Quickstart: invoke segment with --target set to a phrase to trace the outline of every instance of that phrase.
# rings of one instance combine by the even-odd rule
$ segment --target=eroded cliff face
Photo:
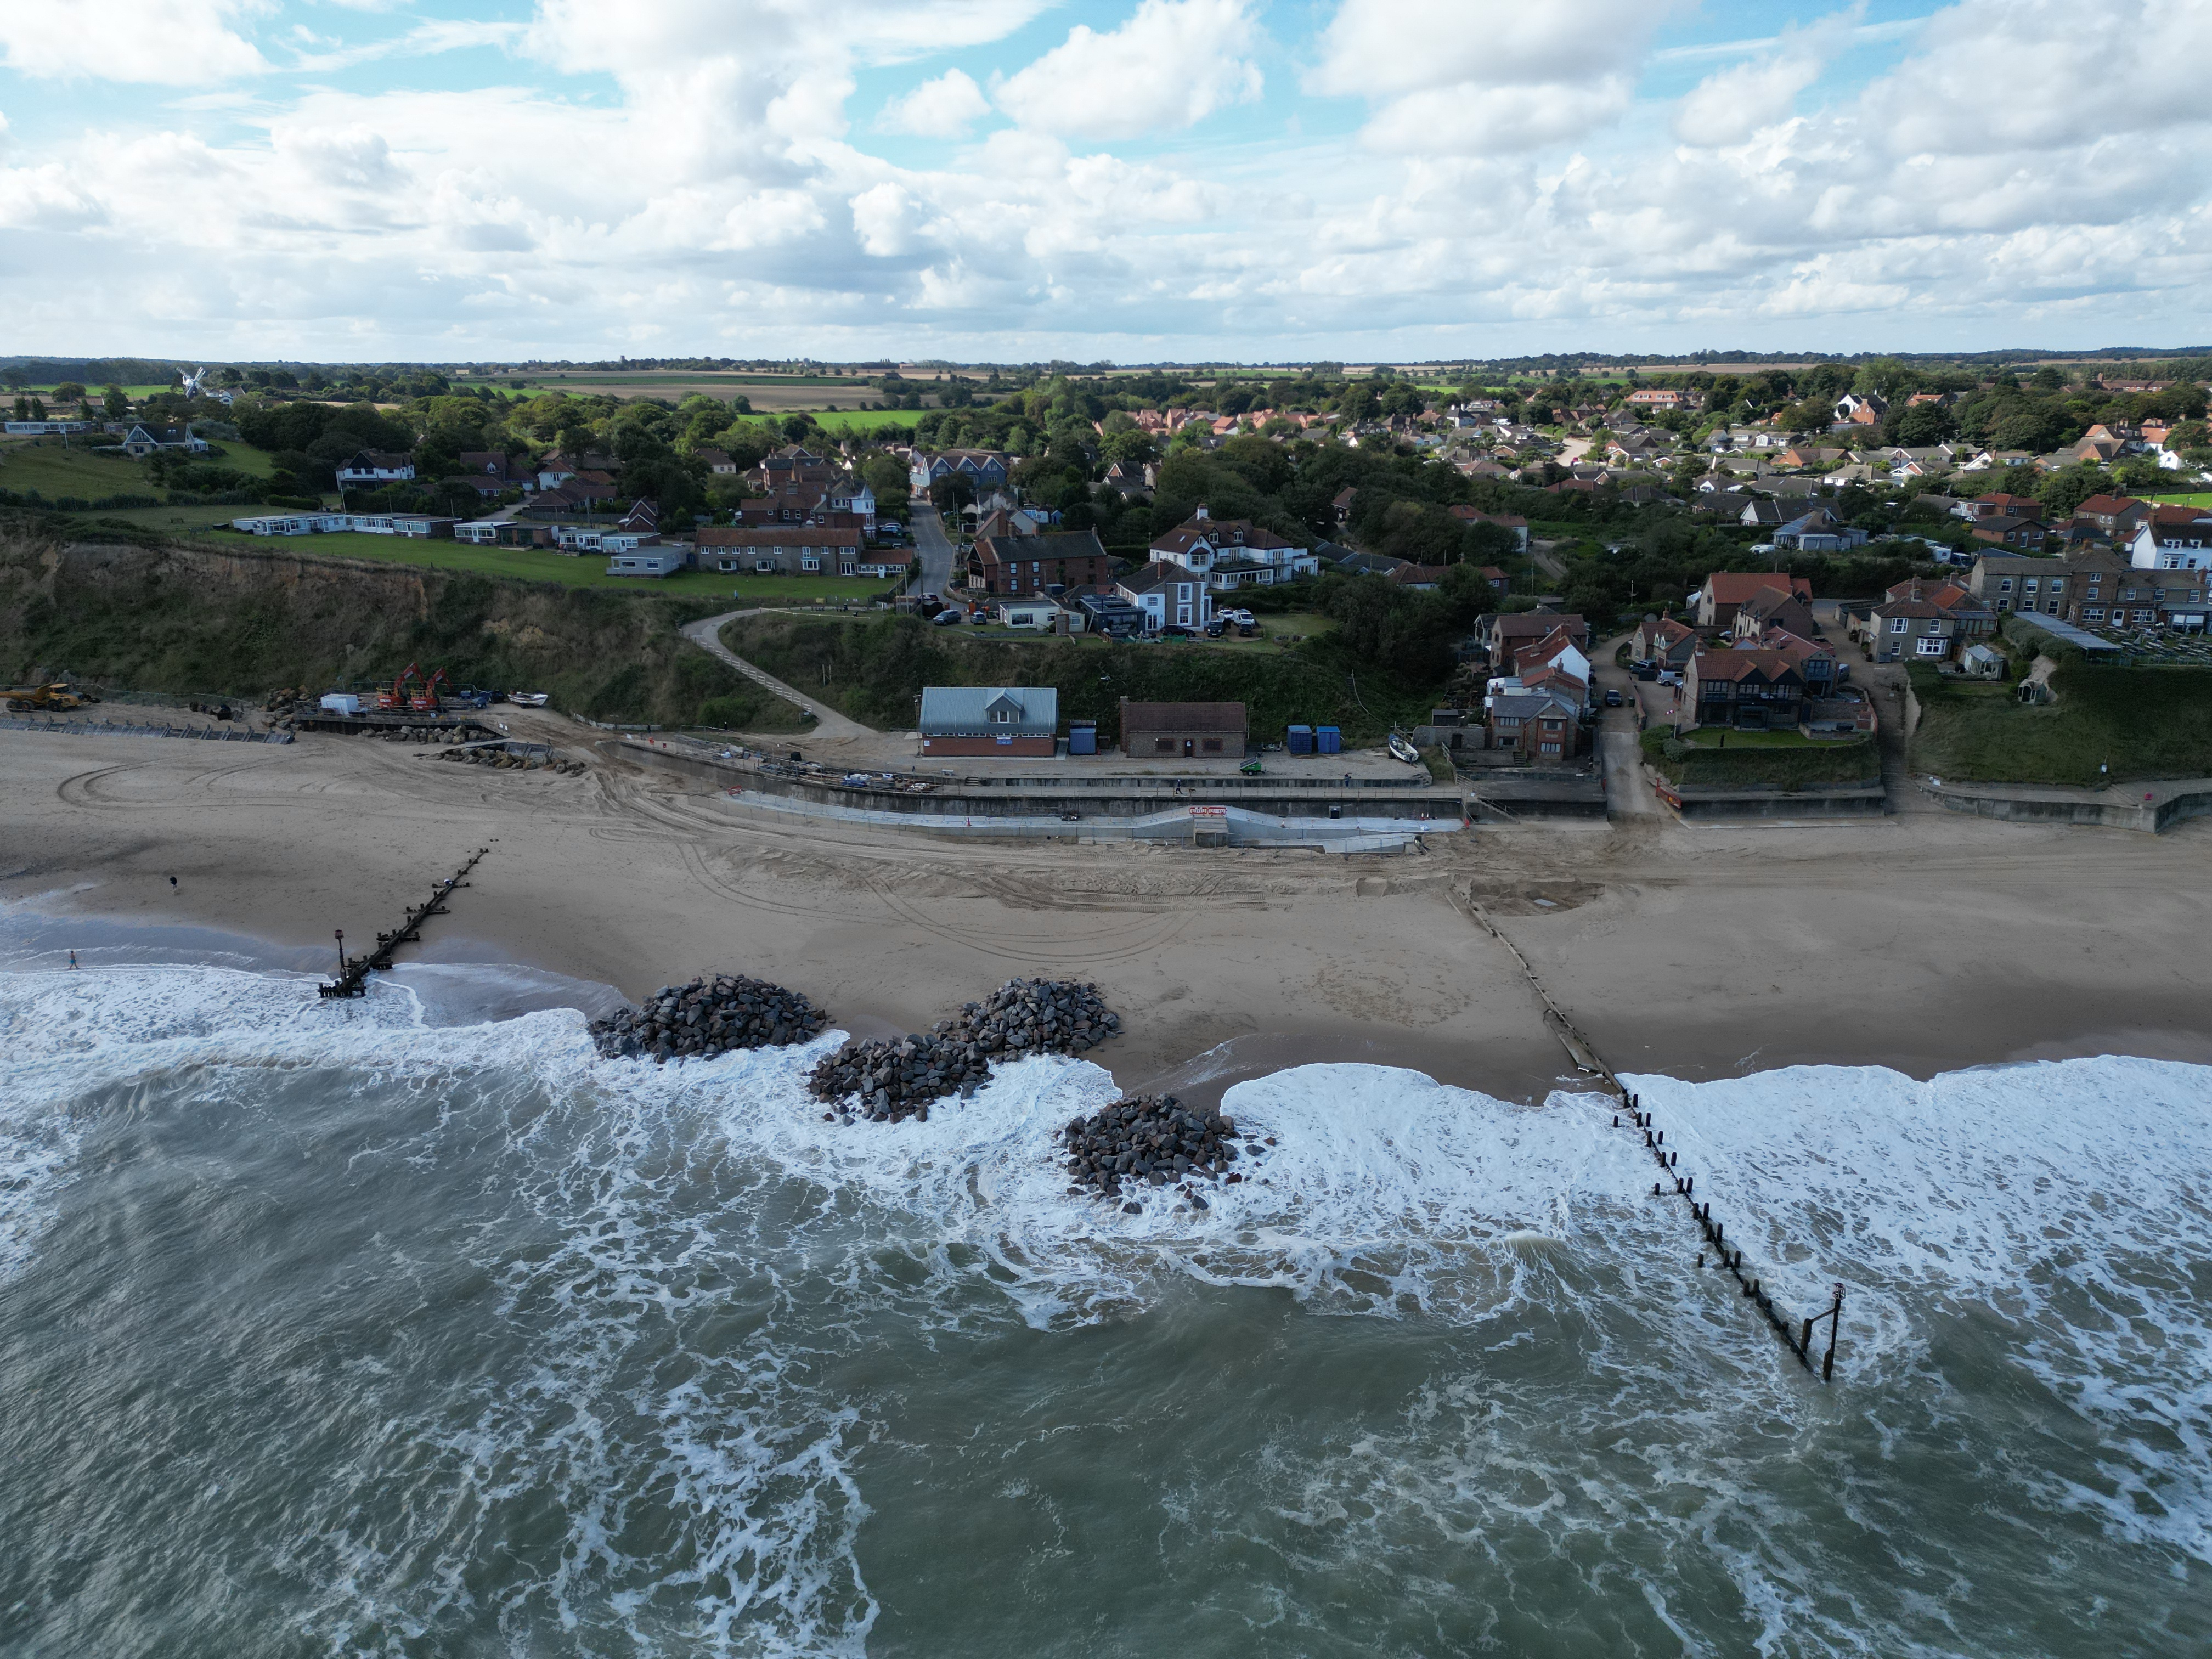
[[[388,678],[410,663],[445,669],[453,683],[549,690],[557,705],[596,719],[679,723],[697,720],[702,702],[743,692],[748,684],[683,640],[676,629],[698,608],[656,596],[562,587],[264,547],[220,548],[139,538],[72,539],[29,524],[0,530],[0,672],[14,678],[64,673],[115,689],[252,697],[281,686],[315,690]]]

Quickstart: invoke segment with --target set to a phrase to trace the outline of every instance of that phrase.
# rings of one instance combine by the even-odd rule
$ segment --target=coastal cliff
[[[548,690],[556,706],[601,720],[748,726],[775,718],[783,705],[685,641],[677,629],[705,608],[652,593],[612,592],[313,554],[280,544],[221,546],[127,533],[94,538],[64,534],[23,517],[0,525],[0,672],[17,679],[64,673],[105,688],[250,698],[282,685],[313,690],[387,679],[410,663],[444,668],[452,684]]]

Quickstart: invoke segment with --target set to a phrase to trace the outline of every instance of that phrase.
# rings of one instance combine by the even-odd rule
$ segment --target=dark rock
[[[649,1047],[659,1061],[675,1055],[708,1056],[725,1052],[810,1041],[826,1027],[829,1017],[801,994],[742,976],[717,975],[713,981],[696,980],[683,987],[663,986],[638,1009],[627,1009],[589,1026],[598,1052],[606,1058],[633,1056]]]

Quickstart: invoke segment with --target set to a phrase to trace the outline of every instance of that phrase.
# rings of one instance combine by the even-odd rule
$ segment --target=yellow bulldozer
[[[63,682],[11,688],[4,693],[7,708],[13,713],[70,711],[84,708],[95,700]]]

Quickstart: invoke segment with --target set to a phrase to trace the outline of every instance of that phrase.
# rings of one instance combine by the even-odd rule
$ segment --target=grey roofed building
[[[968,737],[1053,737],[1058,730],[1057,690],[1054,688],[932,687],[923,690],[920,727],[926,736]]]

